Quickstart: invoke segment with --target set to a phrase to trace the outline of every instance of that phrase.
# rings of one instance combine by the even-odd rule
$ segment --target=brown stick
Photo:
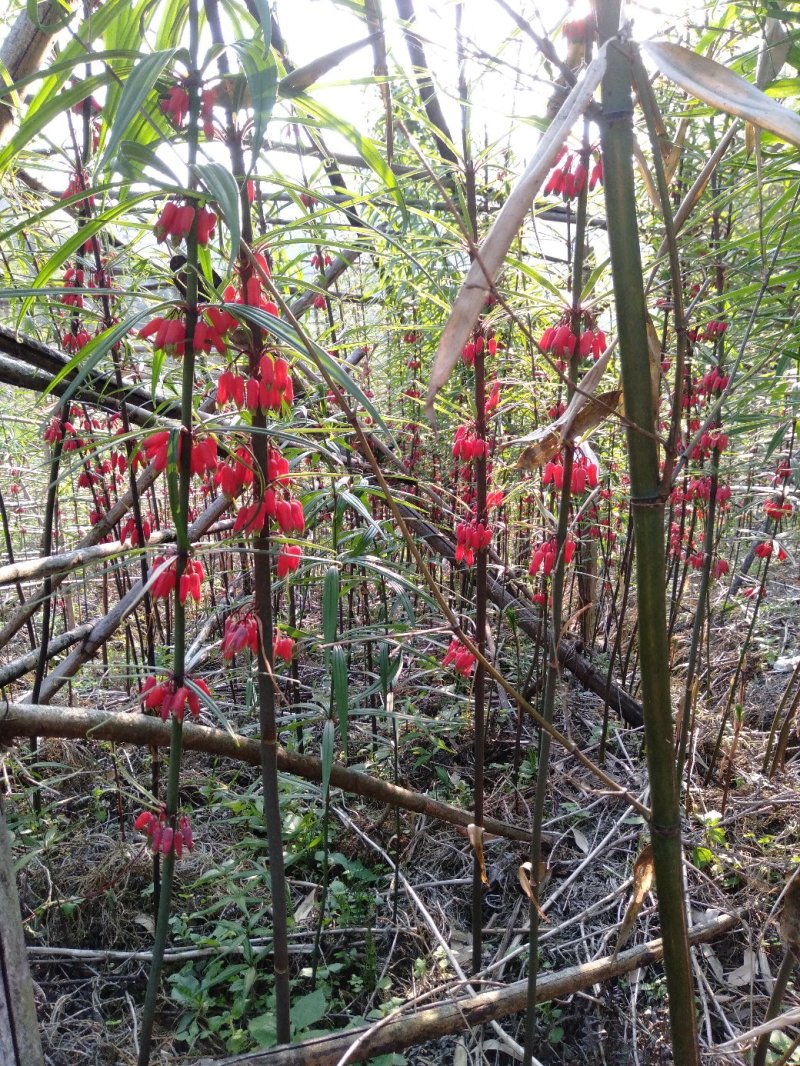
[[[157,747],[169,745],[170,725],[155,718],[136,713],[110,712],[87,708],[68,708],[10,703],[0,707],[0,739],[6,742],[16,737],[47,736],[77,739],[105,740]],[[388,783],[361,772],[334,765],[331,770],[330,783],[345,791],[466,828],[472,821],[472,814],[418,793]],[[225,731],[186,723],[184,727],[184,745],[186,749],[227,757],[252,765],[261,765],[260,742]],[[278,748],[278,767],[282,772],[291,773],[306,780],[318,782],[322,780],[322,760]],[[529,841],[528,831],[496,819],[485,818],[487,833],[523,842]]]
[[[35,649],[7,664],[0,667],[0,686],[5,686],[18,679],[36,668],[39,656],[39,648]],[[71,630],[52,636],[48,642],[47,655],[48,661],[91,633],[93,623],[86,623]]]
[[[205,1058],[195,1062],[195,1066],[334,1066],[349,1052],[347,1063],[362,1061],[377,1055],[418,1045],[523,1011],[526,1005],[527,979],[502,988],[474,996],[459,998],[409,1015],[391,1016],[371,1027],[354,1029],[268,1050],[218,1059]],[[541,1002],[563,997],[659,961],[663,953],[662,939],[657,939],[614,956],[608,956],[542,976],[537,983],[537,1001]],[[723,915],[692,929],[689,942],[696,944],[711,940],[737,925],[739,919],[733,915]]]

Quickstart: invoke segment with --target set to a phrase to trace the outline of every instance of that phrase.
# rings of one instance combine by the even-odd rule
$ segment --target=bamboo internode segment
[[[111,712],[88,708],[70,708],[10,703],[0,707],[0,741],[32,736],[111,741],[157,747],[169,745],[170,723],[137,713]],[[345,791],[466,828],[473,820],[473,814],[416,792],[386,782],[365,773],[334,764],[330,774],[330,784]],[[185,749],[226,757],[257,766],[261,764],[261,746],[259,741],[225,731],[187,723],[183,731],[183,745]],[[322,760],[278,748],[278,769],[310,781],[322,782]],[[487,833],[527,843],[530,838],[528,830],[487,816],[484,821]]]
[[[310,1066],[335,1066],[346,1054],[348,1063],[362,1061],[386,1052],[399,1051],[517,1013],[525,1009],[527,980],[521,980],[502,988],[469,997],[463,997],[413,1013],[390,1018],[371,1027],[353,1029],[274,1049],[219,1059],[203,1058],[193,1066]],[[614,956],[608,956],[541,976],[537,984],[537,1003],[566,996],[662,960],[663,942],[657,939]],[[722,915],[695,927],[689,933],[690,943],[696,944],[710,941],[735,927],[739,920],[735,915]]]

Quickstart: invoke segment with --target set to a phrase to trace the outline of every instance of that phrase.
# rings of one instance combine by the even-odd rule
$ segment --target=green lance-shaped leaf
[[[13,160],[17,158],[22,149],[31,140],[53,119],[80,102],[97,89],[111,82],[112,76],[109,71],[102,74],[94,75],[50,98],[32,115],[29,111],[25,120],[0,153],[0,171],[5,170]]]
[[[606,66],[606,53],[604,45],[585,71],[582,80],[572,89],[539,143],[533,159],[513,189],[483,243],[464,281],[440,340],[431,374],[425,408],[428,418],[435,425],[434,400],[448,379],[461,354],[463,348],[536,194],[577,119],[583,114],[602,79]]]
[[[272,115],[278,92],[278,70],[276,61],[271,51],[264,52],[256,41],[239,42],[233,46],[239,56],[249,90],[253,115],[253,126],[252,141],[254,162],[258,157],[265,130]]]
[[[334,746],[334,739],[335,731],[333,721],[327,720],[323,728],[321,747],[321,784],[323,797],[327,795],[329,788],[331,769],[333,764]]]
[[[800,117],[770,97],[748,81],[716,61],[676,44],[661,41],[644,43],[640,46],[662,73],[699,100],[726,113],[740,117],[790,143],[800,147]]]
[[[241,237],[241,228],[239,208],[239,191],[235,180],[228,170],[219,163],[209,163],[196,166],[195,170],[202,184],[217,202],[230,234],[230,248],[229,263],[231,267],[238,255]]]
[[[345,757],[348,753],[348,722],[349,714],[347,657],[341,645],[337,644],[331,650],[331,668],[333,700],[340,731]]]
[[[44,395],[48,394],[66,377],[77,371],[76,375],[62,395],[62,403],[67,404],[75,394],[103,357],[113,346],[124,338],[135,324],[150,313],[150,309],[145,309],[97,335],[73,356],[69,363],[58,372],[47,386]]]
[[[305,343],[290,324],[259,308],[238,304],[224,304],[223,308],[238,318],[251,321],[270,332],[279,341],[285,344],[307,359],[309,355],[307,343],[311,348],[317,361],[322,365],[337,385],[367,411],[374,421],[386,434],[391,444],[391,435],[385,423],[374,404],[366,396],[355,380],[343,367],[342,364],[309,338]]]
[[[338,567],[332,566],[326,571],[323,594],[323,636],[325,644],[331,644],[336,638],[338,623],[339,591],[340,585]]]
[[[146,99],[164,70],[176,53],[176,49],[168,49],[145,56],[135,66],[126,80],[112,123],[110,135],[102,157],[98,165],[100,171],[115,157],[118,148],[131,124],[138,114]]]
[[[281,97],[292,97],[304,92],[322,77],[351,55],[374,42],[378,35],[375,34],[330,52],[293,71],[281,80],[278,87]]]
[[[365,135],[352,124],[343,119],[310,97],[301,94],[296,97],[296,105],[302,119],[302,111],[308,116],[306,124],[315,124],[338,133],[351,143],[367,165],[383,182],[405,217],[407,217],[407,209],[402,191],[395,175],[384,159],[375,141]],[[309,122],[309,118],[315,122]]]

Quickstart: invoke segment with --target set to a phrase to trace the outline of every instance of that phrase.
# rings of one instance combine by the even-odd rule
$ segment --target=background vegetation
[[[17,5],[3,17],[0,173],[0,466],[3,797],[40,1032],[28,1063],[223,1061],[264,1048],[254,1062],[800,1062],[793,972],[797,945],[797,537],[797,287],[800,274],[797,4],[709,4],[662,15],[605,2],[579,10],[530,3],[212,0]]]

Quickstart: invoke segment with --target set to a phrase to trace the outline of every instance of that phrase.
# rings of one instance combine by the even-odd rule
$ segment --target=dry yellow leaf
[[[636,859],[633,870],[633,884],[631,898],[617,936],[614,952],[615,957],[629,939],[645,897],[652,887],[654,876],[653,854],[651,845],[647,844]]]

